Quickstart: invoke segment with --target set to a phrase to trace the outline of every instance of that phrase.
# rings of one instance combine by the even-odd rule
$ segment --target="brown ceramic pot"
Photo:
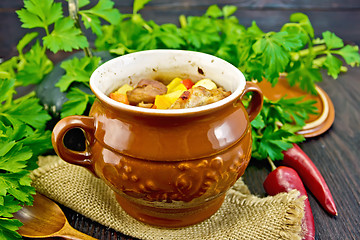
[[[217,211],[223,202],[226,192],[244,172],[251,156],[251,147],[252,143],[250,122],[256,117],[262,106],[262,93],[256,85],[246,81],[242,73],[232,65],[216,57],[202,53],[177,50],[151,50],[125,55],[106,62],[93,73],[90,80],[90,86],[97,98],[88,116],[72,116],[62,119],[53,130],[53,145],[58,155],[67,162],[85,167],[107,183],[114,191],[119,204],[128,214],[141,221],[154,225],[168,227],[181,227],[197,223],[209,217]],[[233,92],[227,98],[212,104],[195,108],[166,110],[146,109],[119,103],[109,98],[109,93],[126,83],[134,84],[145,76],[168,82],[176,76],[196,80],[209,77],[219,85]],[[81,128],[86,135],[86,150],[82,152],[73,151],[65,147],[63,141],[64,135],[72,128]],[[254,93],[249,106],[246,110],[241,101],[242,97],[249,92]]]

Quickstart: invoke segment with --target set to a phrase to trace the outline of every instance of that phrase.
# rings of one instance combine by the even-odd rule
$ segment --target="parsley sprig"
[[[43,49],[47,48],[56,54],[59,50],[70,51],[74,49],[82,49],[89,46],[87,39],[78,28],[74,28],[74,21],[69,17],[64,17],[61,3],[56,3],[51,0],[24,0],[24,8],[16,12],[23,23],[21,27],[30,29],[39,28],[44,29],[46,36],[42,37],[43,43]]]
[[[1,78],[0,83],[0,178],[0,239],[17,239],[22,238],[16,231],[21,224],[18,220],[12,219],[12,214],[20,209],[23,204],[29,205],[33,202],[32,194],[35,194],[35,190],[31,185],[31,181],[29,177],[30,171],[37,168],[37,156],[51,149],[50,132],[45,130],[46,124],[51,118],[39,103],[39,100],[32,94],[19,99],[13,99],[15,92],[15,80]]]
[[[273,160],[281,160],[283,157],[282,151],[286,150],[292,147],[292,143],[302,142],[306,139],[301,135],[297,135],[296,132],[302,129],[310,114],[316,114],[316,107],[313,105],[317,102],[313,100],[303,101],[303,97],[293,98],[288,98],[284,97],[276,101],[270,100],[265,97],[264,100],[263,108],[259,115],[251,122],[253,143],[252,150],[252,157],[261,160],[269,158]]]

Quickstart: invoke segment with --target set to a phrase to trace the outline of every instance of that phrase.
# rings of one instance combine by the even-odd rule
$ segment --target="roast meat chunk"
[[[158,81],[150,79],[142,79],[133,90],[127,92],[127,96],[130,104],[133,105],[137,105],[142,102],[143,103],[154,103],[156,95],[161,95],[166,93],[167,91],[167,86],[162,83]]]
[[[218,88],[210,90],[206,89],[206,88],[201,86],[197,86],[192,88],[187,91],[184,92],[175,102],[170,108],[171,109],[176,109],[189,108],[206,105],[220,100],[230,95],[231,93],[230,91],[226,91],[222,88]]]

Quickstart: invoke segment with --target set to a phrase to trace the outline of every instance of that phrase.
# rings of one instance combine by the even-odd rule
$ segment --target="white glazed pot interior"
[[[112,106],[116,108],[128,109],[133,111],[165,113],[169,114],[171,112],[176,113],[198,111],[217,107],[227,102],[236,100],[243,91],[246,83],[245,78],[241,71],[229,63],[217,57],[208,54],[197,52],[181,50],[149,50],[125,55],[113,59],[106,62],[94,71],[90,79],[90,86],[96,97]],[[217,85],[223,87],[225,90],[233,92],[230,96],[220,101],[207,105],[199,107],[186,109],[174,109],[170,110],[148,109],[126,105],[115,101],[109,98],[108,95],[123,85],[127,83],[135,86],[140,79],[148,78],[160,80],[166,84],[176,77],[190,78],[195,82],[204,78],[208,78],[214,81]]]

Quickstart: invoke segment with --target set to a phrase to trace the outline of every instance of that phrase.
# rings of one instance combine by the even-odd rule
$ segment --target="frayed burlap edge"
[[[288,193],[282,193],[275,196],[262,198],[252,195],[241,179],[227,192],[225,200],[221,208],[210,218],[196,225],[178,229],[170,229],[154,227],[137,221],[125,213],[117,203],[112,190],[99,179],[83,168],[66,163],[56,156],[39,157],[39,168],[33,171],[31,175],[33,185],[39,193],[43,194],[63,205],[101,224],[133,237],[152,240],[159,239],[175,240],[189,238],[198,240],[217,239],[255,239],[263,240],[280,239],[301,239],[301,220],[304,214],[304,197],[299,197],[299,192],[295,190]]]

